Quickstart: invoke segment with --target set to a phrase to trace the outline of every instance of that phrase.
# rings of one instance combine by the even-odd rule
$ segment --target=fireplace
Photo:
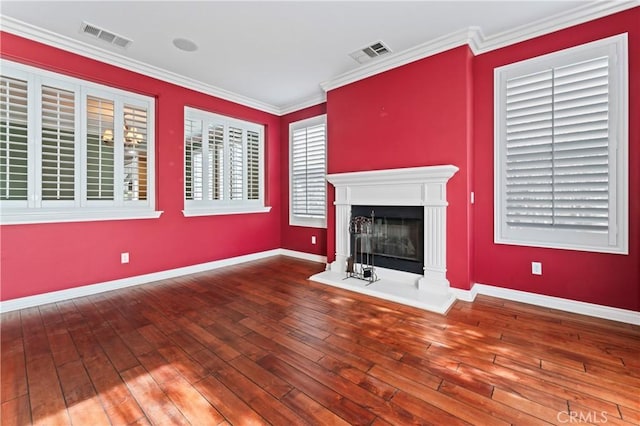
[[[444,314],[456,300],[446,276],[446,244],[447,182],[459,169],[451,164],[421,167],[329,174],[326,179],[335,187],[335,259],[325,271],[310,277],[315,281]],[[385,250],[393,254],[376,258],[376,274],[380,279],[372,283],[354,278],[347,278],[346,269],[352,251],[349,231],[352,212],[364,206],[363,216],[370,216],[370,207],[375,205],[375,217],[384,217],[382,208],[412,207],[422,211],[421,246],[413,240],[416,232],[399,230],[398,217],[388,217],[385,223],[388,229],[392,228],[391,237],[400,235],[403,242],[392,249],[392,237],[375,242],[376,251]],[[380,266],[383,257],[399,259],[408,258],[415,263],[410,272],[396,266]],[[414,260],[420,256],[408,255],[414,251],[409,245],[418,246],[416,252],[422,251],[422,261]],[[404,238],[404,232],[411,233],[414,237]],[[381,249],[385,241],[389,243]],[[408,247],[399,248],[403,244]]]
[[[372,234],[366,237],[366,241],[360,246],[365,248],[365,255],[372,256],[374,266],[413,273],[422,274],[424,266],[424,230],[423,226],[424,208],[417,206],[369,206],[357,205],[351,208],[351,218],[359,216],[371,217],[373,221]],[[356,262],[361,262],[360,255],[355,249],[355,238],[352,234],[350,244],[351,252]]]

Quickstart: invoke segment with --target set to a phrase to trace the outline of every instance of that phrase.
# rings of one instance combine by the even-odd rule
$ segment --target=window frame
[[[629,208],[628,195],[629,189],[628,166],[628,123],[629,119],[628,100],[628,48],[627,33],[625,33],[499,67],[494,70],[494,243],[501,244],[573,250],[603,253],[628,254]],[[507,224],[506,207],[506,82],[510,79],[533,74],[551,68],[557,68],[604,56],[608,57],[608,94],[608,163],[609,203],[608,226],[606,232],[517,226]]]
[[[192,107],[185,106],[184,110],[183,131],[183,194],[184,208],[182,212],[185,217],[238,214],[265,213],[271,211],[271,207],[265,205],[265,182],[266,178],[265,153],[265,126],[261,124],[250,122]],[[222,199],[215,199],[191,200],[187,199],[187,155],[185,126],[188,119],[202,122],[203,135],[201,143],[203,151],[202,171],[203,181],[209,172],[209,159],[205,157],[204,145],[210,142],[204,137],[208,132],[209,125],[223,125],[223,188]],[[242,168],[242,199],[230,199],[228,185],[230,177],[230,144],[228,134],[229,127],[242,129]],[[258,133],[258,199],[251,200],[247,199],[249,189],[248,166],[248,132]]]
[[[0,225],[43,223],[74,222],[158,218],[164,212],[156,211],[155,196],[155,98],[103,85],[3,59],[0,62],[3,76],[27,81],[27,162],[28,166],[27,183],[27,200],[2,200],[2,207],[0,211]],[[147,200],[130,200],[118,199],[117,190],[122,187],[124,176],[114,173],[114,200],[99,202],[87,199],[87,111],[87,96],[107,97],[110,101],[133,104],[146,108],[147,118]],[[72,91],[74,95],[74,199],[66,201],[56,200],[42,200],[42,86]],[[119,146],[117,130],[114,135],[114,144]],[[118,167],[118,158],[114,157],[114,167]],[[123,114],[122,110],[116,114]]]
[[[327,185],[326,181],[327,165],[327,148],[328,144],[327,113],[290,123],[289,126],[289,226],[295,226],[321,228],[327,228]],[[312,217],[306,217],[294,214],[293,203],[294,196],[293,167],[293,138],[294,132],[300,129],[313,127],[318,125],[322,123],[325,127],[325,138],[324,142],[325,156],[324,170],[325,178],[325,192],[324,218]]]

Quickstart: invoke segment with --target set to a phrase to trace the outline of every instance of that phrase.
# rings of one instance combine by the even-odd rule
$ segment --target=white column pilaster
[[[446,277],[446,204],[425,207],[424,214],[424,277],[418,281],[418,289],[425,289],[445,293],[449,290],[449,282]]]
[[[335,224],[336,234],[336,238],[335,242],[336,246],[336,256],[335,261],[331,263],[331,269],[333,272],[346,273],[346,263],[349,256],[350,249],[349,245],[349,231],[348,229],[351,216],[351,206],[347,204],[338,204],[336,201],[336,219]]]

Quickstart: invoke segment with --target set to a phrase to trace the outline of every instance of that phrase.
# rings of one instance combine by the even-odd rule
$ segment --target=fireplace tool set
[[[368,282],[368,285],[379,280],[375,271],[373,250],[374,236],[375,214],[372,209],[371,217],[359,216],[352,218],[349,223],[349,231],[351,236],[353,253],[347,260],[347,278],[357,278]]]

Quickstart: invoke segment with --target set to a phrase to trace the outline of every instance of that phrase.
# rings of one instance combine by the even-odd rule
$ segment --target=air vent
[[[378,41],[366,47],[357,50],[348,55],[361,64],[366,63],[378,57],[386,54],[391,53],[391,49],[382,42]]]
[[[86,22],[83,22],[81,28],[81,32],[91,37],[96,38],[105,42],[109,44],[117,46],[123,48],[127,48],[132,42],[132,40],[126,38],[118,35],[112,32]]]

